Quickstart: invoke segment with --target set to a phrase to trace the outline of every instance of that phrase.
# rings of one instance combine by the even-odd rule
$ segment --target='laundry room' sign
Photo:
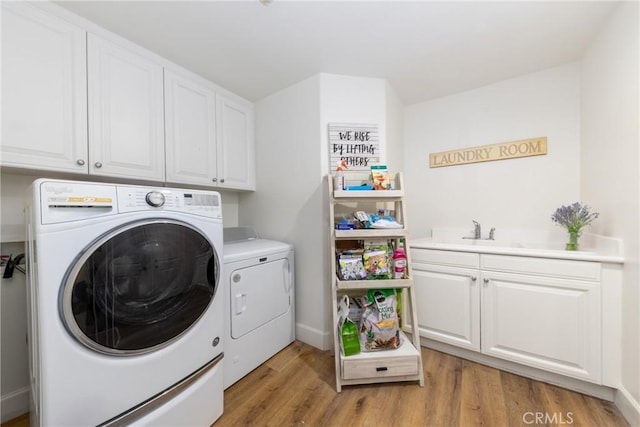
[[[329,135],[329,156],[330,162],[329,167],[331,172],[335,172],[337,164],[341,161],[345,161],[349,171],[369,171],[372,164],[379,164],[379,134],[377,125],[363,124],[341,124],[331,123],[328,125]]]
[[[429,155],[430,168],[434,168],[490,161],[542,155],[547,155],[547,137],[540,137],[536,138],[496,144],[480,146],[457,150],[435,153]]]

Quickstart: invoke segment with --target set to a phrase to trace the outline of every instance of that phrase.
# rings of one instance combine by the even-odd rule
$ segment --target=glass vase
[[[569,242],[566,244],[565,249],[569,251],[574,251],[578,250],[578,232],[576,231],[569,231]]]

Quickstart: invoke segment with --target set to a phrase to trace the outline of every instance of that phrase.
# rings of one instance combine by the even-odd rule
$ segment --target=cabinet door
[[[599,382],[601,375],[601,330],[600,287],[597,282],[587,282],[502,273],[484,273],[482,287],[482,343],[483,353],[582,379]]]
[[[88,34],[88,73],[90,174],[157,180],[164,180],[163,70],[161,65],[139,54],[120,45],[92,34]]]
[[[217,98],[218,156],[218,183],[220,187],[251,190],[255,190],[255,174],[254,123],[253,112],[250,106],[234,101],[218,94]]]
[[[480,351],[480,287],[478,281],[478,271],[474,270],[446,267],[433,265],[427,266],[419,264],[413,264],[413,272],[420,336],[473,350]]]
[[[2,2],[2,139],[0,143],[0,157],[3,166],[8,166],[83,173],[87,173],[87,135],[86,42],[85,31],[26,2]]]
[[[188,79],[169,70],[165,70],[165,113],[166,135],[166,180],[170,182],[204,185],[214,185],[217,177],[216,166],[216,121],[215,108],[216,104],[215,93],[210,89]]]

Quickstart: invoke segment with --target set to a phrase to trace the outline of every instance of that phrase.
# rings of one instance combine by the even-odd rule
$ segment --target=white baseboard
[[[1,422],[4,423],[25,413],[29,412],[29,397],[30,390],[29,386],[27,386],[14,391],[13,391],[2,396],[0,405],[1,411]]]
[[[636,427],[640,426],[640,405],[622,385],[617,390],[614,397],[614,403],[631,427]]]
[[[321,331],[299,323],[296,323],[296,339],[321,350],[328,350],[332,348],[333,339],[329,333],[324,331]]]

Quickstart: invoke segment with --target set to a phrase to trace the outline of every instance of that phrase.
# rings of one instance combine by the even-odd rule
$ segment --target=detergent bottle
[[[407,258],[405,253],[403,249],[397,248],[394,252],[393,256],[394,268],[394,279],[401,279],[405,278],[407,263]]]
[[[334,191],[339,191],[344,190],[345,186],[345,181],[344,172],[347,168],[346,161],[342,160],[337,162],[337,167],[334,179]]]

